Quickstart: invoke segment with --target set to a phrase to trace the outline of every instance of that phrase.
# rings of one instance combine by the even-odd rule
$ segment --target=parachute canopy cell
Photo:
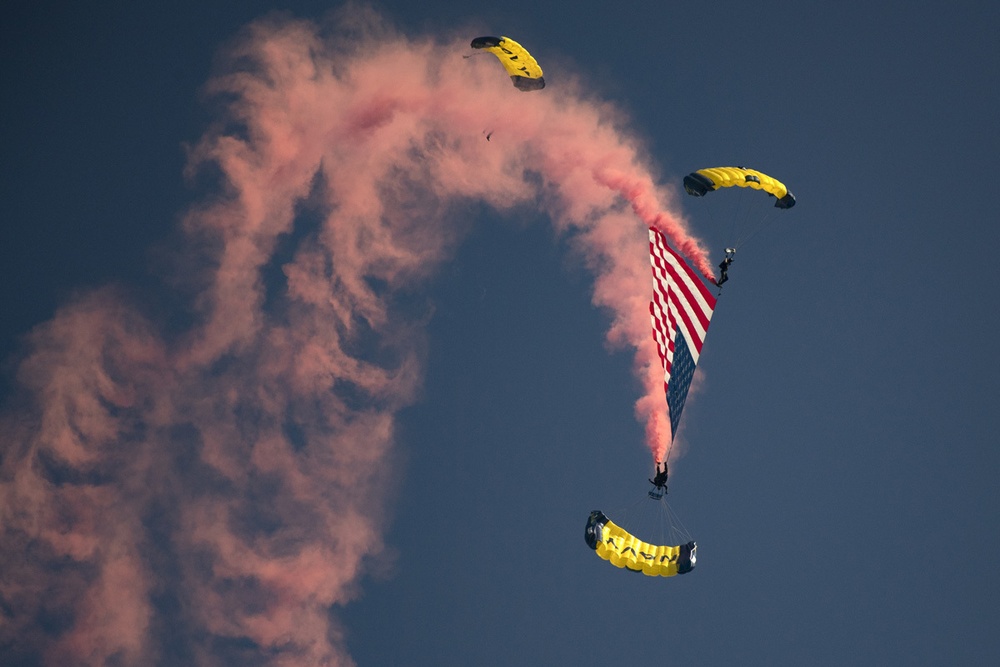
[[[497,57],[512,79],[514,86],[523,91],[531,91],[543,89],[545,85],[542,70],[535,59],[517,42],[507,37],[484,36],[473,39],[471,43],[472,48],[485,50],[492,53]]]
[[[716,167],[697,170],[684,178],[683,185],[688,194],[699,197],[717,189],[731,187],[748,187],[766,192],[777,199],[775,207],[782,209],[788,209],[795,205],[796,199],[782,182],[761,172],[743,167]]]
[[[677,546],[653,545],[642,541],[615,524],[602,511],[596,510],[591,512],[586,528],[585,537],[586,542],[596,553],[599,557],[620,568],[624,568],[650,576],[662,576],[667,577],[692,571],[696,563],[697,544],[693,541]]]

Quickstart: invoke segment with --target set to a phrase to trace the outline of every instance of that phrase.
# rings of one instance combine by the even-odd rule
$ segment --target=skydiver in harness
[[[735,248],[726,248],[725,252],[726,254],[724,259],[719,265],[721,272],[721,277],[716,283],[720,288],[728,279],[728,269],[730,265],[734,260],[734,257],[736,250]]]
[[[668,469],[666,461],[661,462],[657,461],[656,464],[656,473],[653,479],[647,480],[654,486],[657,491],[661,490],[664,494],[667,490]],[[660,469],[662,465],[662,470]]]

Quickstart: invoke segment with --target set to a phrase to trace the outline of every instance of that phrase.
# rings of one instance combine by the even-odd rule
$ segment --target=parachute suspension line
[[[749,188],[737,188],[737,192],[727,201],[714,198],[710,201],[705,201],[703,207],[709,227],[713,227],[726,230],[723,237],[726,243],[726,249],[738,250],[758,232],[761,227],[752,225],[751,220],[759,209],[758,202],[755,201],[755,192]],[[772,213],[768,212],[767,217]]]
[[[739,207],[734,217],[738,222],[738,228],[734,242],[734,247],[738,247],[739,242],[746,232],[753,208],[754,192],[748,188],[738,188],[738,193],[737,202]]]
[[[728,203],[714,198],[708,201],[703,202],[702,207],[709,228],[726,229],[723,238],[727,243],[726,247],[738,250],[757,230],[748,235],[746,229],[748,225],[747,221],[753,212],[753,198],[751,190],[740,188],[738,193]],[[671,443],[667,449],[668,455],[670,450]]]
[[[743,208],[731,203],[730,208],[722,212],[728,213],[726,216],[728,222],[726,234],[724,238],[732,245],[732,241],[737,237],[737,233],[740,228],[738,217],[736,213]],[[722,203],[717,200],[705,203],[709,204],[705,208],[711,211],[717,206],[722,206]],[[742,200],[738,197],[733,200],[737,202]],[[710,218],[714,217],[714,213],[710,213]]]
[[[735,208],[731,217],[733,224],[733,229],[729,237],[730,241],[730,246],[737,250],[747,241],[749,237],[756,233],[757,228],[752,228],[752,220],[760,209],[756,191],[749,188],[738,188],[739,192],[735,198]]]
[[[680,518],[668,503],[664,499],[663,504],[666,510],[668,517],[668,522],[671,527],[675,526],[679,528],[678,542],[684,542],[691,541],[692,537],[691,534],[683,523]]]
[[[645,505],[639,505],[647,499],[640,497],[629,505],[618,510],[618,513],[621,517],[623,527],[629,519],[632,513],[637,507],[641,508],[645,508]]]
[[[649,514],[651,510],[648,496],[644,494],[637,498],[628,505],[619,509],[616,514],[622,521],[618,524],[624,527],[635,526],[648,522],[650,518]]]
[[[616,519],[616,523],[630,533],[651,544],[685,544],[693,539],[689,531],[664,496],[651,497],[644,491],[643,494],[626,506],[619,507],[613,515]]]
[[[769,210],[758,222],[756,225],[747,228],[744,234],[741,235],[735,242],[734,248],[737,250],[759,233],[767,224],[774,213],[774,210]]]

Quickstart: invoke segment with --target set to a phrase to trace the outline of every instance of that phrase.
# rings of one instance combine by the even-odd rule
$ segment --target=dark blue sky
[[[1000,357],[992,341],[999,324],[992,263],[1000,243],[990,174],[1000,148],[996,78],[998,7],[985,2],[911,3],[895,10],[868,3],[718,3],[699,6],[646,3],[510,5],[469,1],[377,4],[406,33],[507,34],[525,44],[545,67],[548,95],[559,95],[560,73],[584,72],[596,95],[621,106],[670,185],[698,167],[743,163],[782,178],[799,204],[740,251],[703,351],[704,384],[686,407],[683,432],[689,450],[673,469],[670,498],[700,546],[696,573],[663,581],[627,574],[597,559],[582,541],[589,510],[614,510],[642,493],[650,462],[631,406],[638,395],[627,354],[604,349],[607,316],[590,306],[590,278],[540,217],[529,225],[487,214],[435,281],[425,386],[420,402],[405,411],[398,450],[393,523],[385,535],[397,561],[362,582],[360,600],[331,612],[341,619],[351,654],[360,665],[576,664],[651,660],[690,665],[988,664],[1000,659],[996,470]],[[0,350],[8,389],[19,338],[79,290],[113,281],[171,302],[157,277],[157,247],[200,193],[183,181],[184,145],[198,139],[213,115],[200,94],[219,50],[247,23],[273,9],[319,18],[328,3],[208,2],[115,10],[18,1],[0,26],[3,170],[0,180]],[[727,239],[685,200],[694,231],[719,255]]]

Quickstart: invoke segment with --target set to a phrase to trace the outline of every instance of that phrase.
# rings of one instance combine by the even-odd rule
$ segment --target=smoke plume
[[[31,332],[16,372],[17,393],[0,418],[0,651],[27,664],[66,665],[345,665],[352,664],[330,610],[351,600],[369,563],[383,555],[383,466],[394,445],[395,415],[420,389],[423,313],[411,299],[449,256],[471,223],[459,214],[478,202],[510,215],[526,208],[543,211],[594,273],[593,303],[610,314],[609,344],[632,349],[643,394],[635,406],[654,456],[663,457],[670,434],[647,308],[651,286],[645,226],[657,226],[706,276],[712,273],[704,252],[669,207],[671,197],[656,183],[638,142],[623,132],[618,112],[549,72],[549,88],[526,94],[515,89],[493,57],[464,59],[471,36],[444,42],[399,35],[368,10],[353,8],[328,26],[278,19],[253,24],[232,46],[207,91],[223,108],[217,121],[190,150],[190,177],[214,189],[182,219],[184,287],[192,294],[184,326],[168,326],[126,290],[109,286],[79,297]]]

